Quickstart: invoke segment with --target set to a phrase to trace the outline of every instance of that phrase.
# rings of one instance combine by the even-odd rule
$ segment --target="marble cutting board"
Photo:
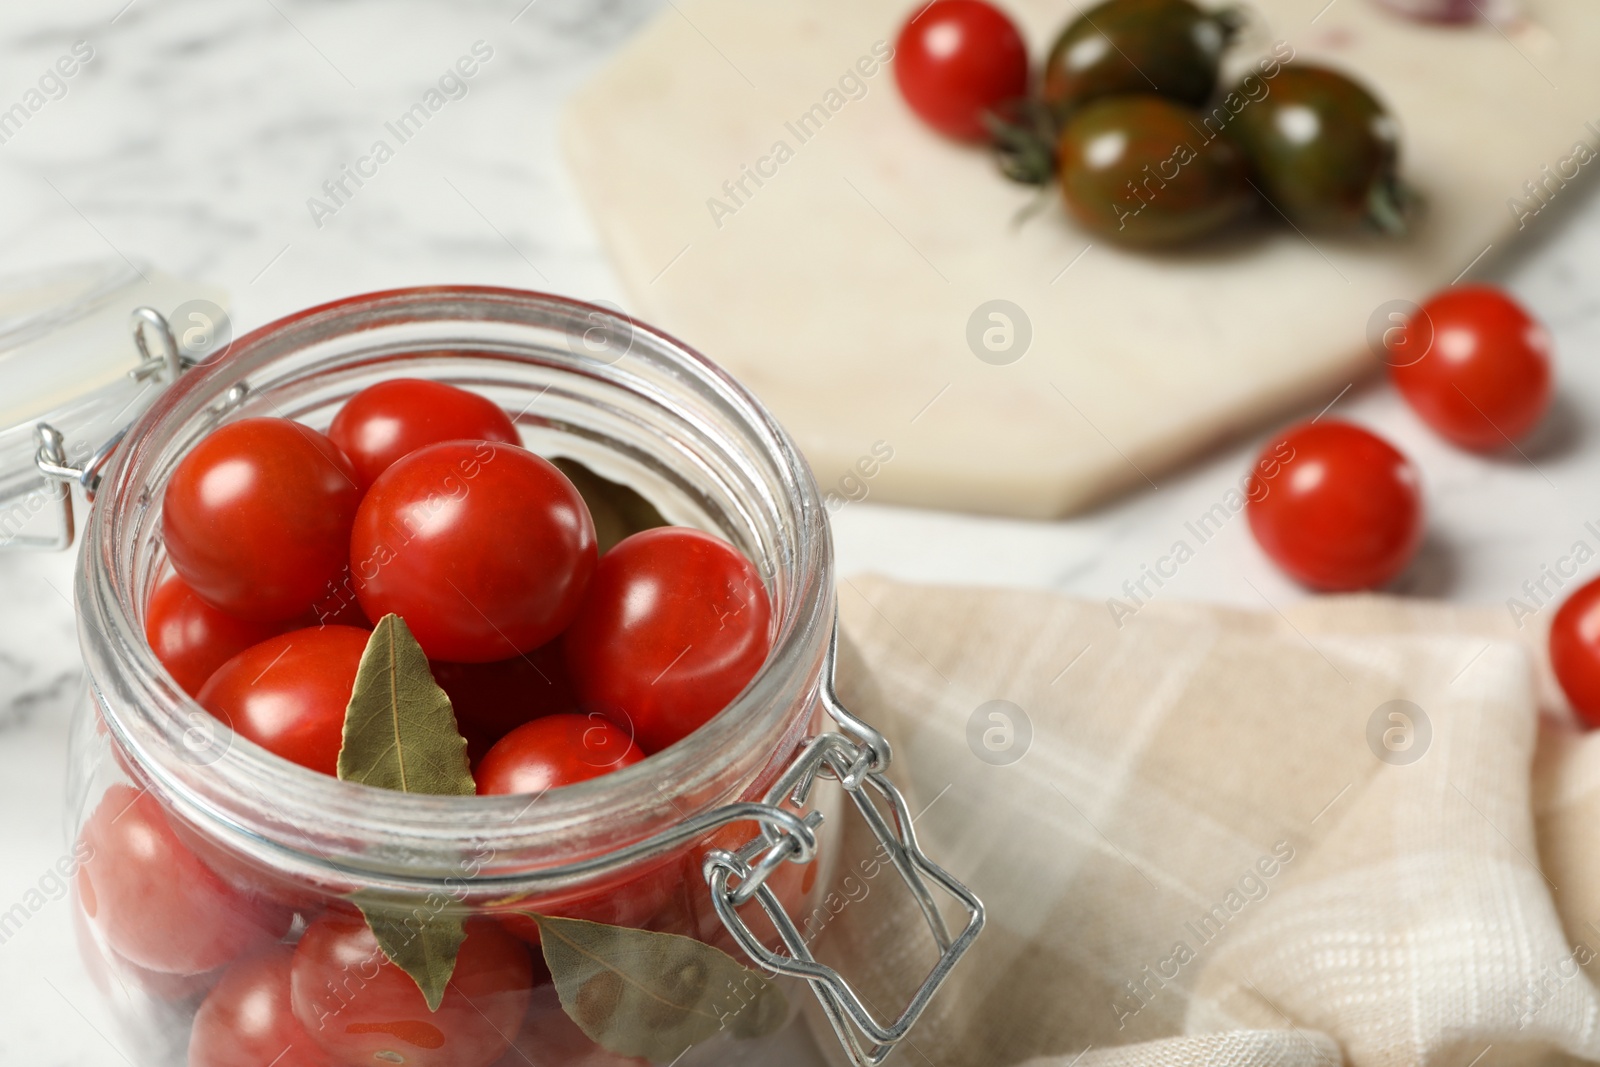
[[[1517,215],[1509,199],[1537,208],[1524,183],[1544,183],[1549,199],[1579,196],[1541,168],[1600,169],[1572,162],[1575,143],[1600,148],[1600,5],[1590,0],[1529,0],[1521,25],[1439,29],[1400,21],[1369,0],[1260,0],[1236,59],[1244,63],[1286,41],[1300,59],[1328,62],[1360,75],[1390,105],[1402,128],[1405,176],[1428,198],[1427,215],[1407,240],[1302,234],[1274,219],[1178,254],[1122,252],[1074,227],[1053,195],[1030,222],[1013,223],[1034,194],[998,178],[986,154],[941,140],[910,117],[883,62],[910,0],[676,0],[570,103],[563,136],[569,162],[630,296],[629,311],[678,335],[736,373],[773,408],[800,441],[825,491],[848,497],[1041,518],[1067,514],[1129,487],[1157,484],[1164,471],[1218,442],[1259,428],[1299,405],[1327,400],[1378,364],[1365,339],[1374,310],[1395,299],[1417,299],[1503,250],[1538,214]],[[1038,56],[1075,6],[1058,0],[1007,0]],[[991,300],[1010,321],[989,318]]]

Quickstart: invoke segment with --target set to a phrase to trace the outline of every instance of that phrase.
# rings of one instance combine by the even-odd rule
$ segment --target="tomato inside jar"
[[[135,552],[85,551],[85,659],[99,695],[80,712],[97,723],[73,753],[86,782],[74,905],[86,947],[142,981],[104,984],[142,1048],[188,1048],[188,1067],[248,1064],[274,1044],[294,1063],[494,1065],[536,1046],[555,1064],[661,1062],[708,1040],[739,1062],[742,1042],[783,1025],[806,990],[755,970],[709,895],[707,867],[753,861],[803,816],[793,804],[764,820],[747,817],[829,719],[818,696],[831,663],[832,553],[816,488],[788,436],[739,386],[690,350],[637,324],[626,360],[602,365],[579,353],[595,310],[553,297],[499,290],[438,289],[376,294],[305,312],[238,340],[226,360],[183,375],[137,427],[99,494],[85,537],[140,546]],[[800,926],[815,912],[833,861],[838,794],[818,791],[803,810],[825,813],[804,861],[779,861],[764,886]],[[718,978],[665,1017],[573,960],[664,959],[643,981],[681,989],[689,974]],[[784,945],[756,900],[736,906],[747,931],[773,951]],[[635,518],[602,556],[590,510]],[[741,814],[674,838],[676,826],[737,805]],[[655,510],[597,496],[622,485]],[[730,980],[746,995],[722,1004]]]

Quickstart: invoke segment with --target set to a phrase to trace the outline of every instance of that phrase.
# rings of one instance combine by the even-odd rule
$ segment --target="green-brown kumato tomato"
[[[1225,137],[1204,130],[1196,111],[1159,95],[1106,97],[1083,107],[1064,128],[1057,150],[1062,192],[1069,210],[1088,229],[1124,244],[1149,247],[1181,244],[1218,229],[1239,216],[1252,201],[1245,160],[1237,147]]]
[[[1241,109],[1228,128],[1250,161],[1263,195],[1297,226],[1309,228],[1349,228],[1365,224],[1394,233],[1403,230],[1406,193],[1398,178],[1399,147],[1396,123],[1376,98],[1349,77],[1327,68],[1292,63],[1264,83],[1268,92]]]
[[[1187,0],[1106,0],[1072,21],[1060,34],[1049,53],[1044,69],[1043,98],[1063,118],[1078,106],[1103,96],[1156,93],[1194,105],[1205,101],[1216,87],[1219,62],[1238,20],[1232,12],[1210,13]]]

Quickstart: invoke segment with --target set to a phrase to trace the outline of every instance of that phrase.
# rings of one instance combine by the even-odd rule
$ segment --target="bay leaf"
[[[669,1063],[690,1047],[725,1030],[742,1039],[774,1033],[788,1018],[787,1001],[779,987],[715,947],[682,935],[640,930],[587,921],[528,914],[539,926],[543,953],[564,1011],[592,1040],[613,1053]]]
[[[433,680],[426,656],[405,623],[397,614],[388,614],[378,621],[363,653],[346,713],[336,773],[340,779],[404,792],[443,795],[475,795],[476,787],[470,771],[466,742],[460,734],[448,695]]]
[[[642,530],[669,525],[658,509],[647,499],[631,487],[605,478],[578,461],[567,457],[557,457],[550,460],[576,487],[588,507],[595,526],[599,551],[602,555],[619,541]]]
[[[462,918],[417,907],[409,911],[391,898],[367,891],[358,891],[346,897],[360,909],[385,956],[414,980],[423,994],[430,1011],[437,1011],[454,970],[458,953],[466,935]]]
[[[450,700],[433,679],[426,656],[403,620],[391,613],[378,621],[364,650],[345,715],[336,772],[339,779],[403,792],[442,795],[475,795],[476,789],[468,761],[466,740],[460,734]],[[432,1012],[438,1010],[466,934],[461,917],[424,904],[412,904],[360,890],[348,897],[361,911],[386,957],[413,978]]]

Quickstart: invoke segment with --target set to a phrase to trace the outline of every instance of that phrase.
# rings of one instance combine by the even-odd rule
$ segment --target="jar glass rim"
[[[435,878],[467,845],[525,857],[518,878],[539,878],[595,852],[595,827],[608,827],[616,845],[629,843],[694,813],[678,801],[713,797],[717,765],[770,761],[773,734],[793,712],[792,693],[812,685],[833,624],[833,558],[826,512],[809,468],[788,433],[750,392],[704,356],[670,336],[604,307],[547,294],[478,286],[437,286],[384,291],[346,298],[287,315],[236,340],[224,357],[183,374],[135,424],[110,467],[87,525],[78,571],[79,630],[92,692],[107,726],[150,784],[191,821],[216,826],[265,855],[295,854],[309,864],[368,876],[380,871],[397,880]],[[150,509],[152,471],[184,428],[194,425],[229,389],[310,346],[406,323],[441,321],[571,333],[600,315],[627,326],[632,357],[694,402],[722,414],[771,485],[784,547],[774,560],[784,595],[775,598],[773,647],[763,668],[734,702],[691,736],[639,764],[534,798],[430,796],[377,791],[296,766],[248,743],[227,745],[213,760],[186,759],[179,745],[202,711],[167,675],[144,638],[133,529]],[[622,361],[595,367],[573,350],[571,370],[641,387]],[[526,867],[526,854],[549,841],[549,866]],[[567,353],[540,348],[542,365],[560,370]],[[320,827],[314,842],[302,828]]]

